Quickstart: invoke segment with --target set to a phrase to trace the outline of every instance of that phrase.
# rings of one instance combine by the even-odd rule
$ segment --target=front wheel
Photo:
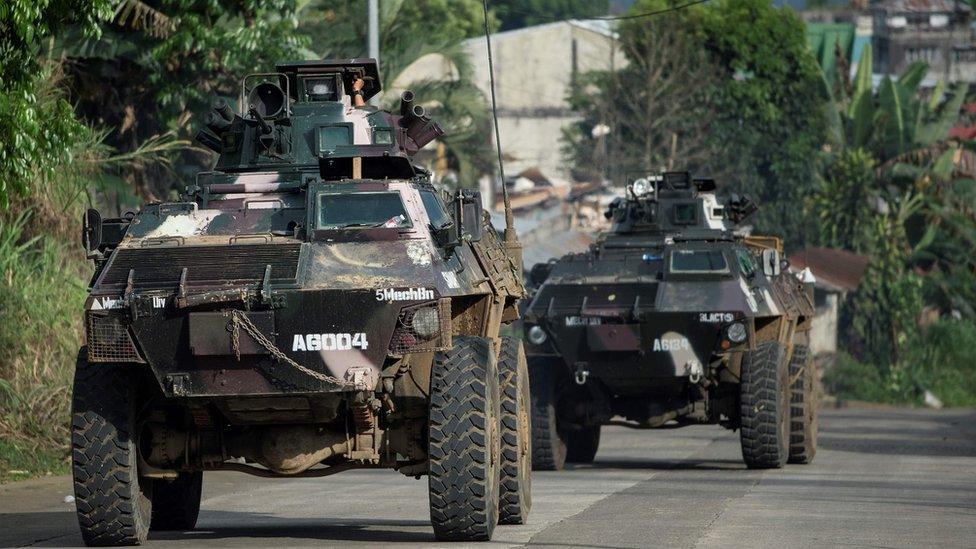
[[[152,515],[152,480],[139,478],[137,463],[137,439],[135,413],[137,381],[131,364],[88,364],[86,348],[82,348],[78,356],[74,380],[71,428],[73,482],[77,515],[83,540],[89,546],[113,546],[138,545],[146,540]]]
[[[789,453],[790,419],[790,397],[788,368],[785,360],[783,347],[777,341],[767,341],[758,344],[756,349],[746,354],[742,362],[740,397],[741,443],[743,458],[747,466],[755,469],[780,468],[786,463]]]
[[[552,360],[536,357],[529,359],[529,370],[531,397],[532,461],[534,470],[563,470],[567,455],[567,443],[558,426],[557,417],[555,387],[555,370],[557,366]]]
[[[499,516],[500,448],[499,424],[500,402],[497,362],[491,342],[484,337],[455,337],[453,349],[435,355],[431,374],[428,439],[430,516],[436,539],[443,541],[485,541],[491,538]]]

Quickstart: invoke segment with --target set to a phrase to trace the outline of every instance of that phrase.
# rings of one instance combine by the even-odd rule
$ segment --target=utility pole
[[[379,13],[378,4],[379,0],[368,0],[368,51],[370,57],[379,61],[380,52],[379,51]],[[370,102],[375,107],[378,103],[378,99],[375,95]]]

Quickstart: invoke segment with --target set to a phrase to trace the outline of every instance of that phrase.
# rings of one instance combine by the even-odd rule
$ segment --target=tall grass
[[[152,138],[135,151],[117,155],[102,142],[106,132],[85,125],[75,119],[66,150],[47,155],[45,165],[36,167],[30,187],[5,197],[9,207],[0,210],[0,402],[0,481],[10,478],[9,469],[33,468],[29,474],[39,474],[67,456],[71,385],[76,355],[82,343],[82,320],[87,281],[92,272],[80,245],[80,218],[85,207],[105,201],[107,196],[131,202],[135,193],[118,174],[157,165],[168,166],[168,156],[189,144],[169,134]],[[58,66],[51,64],[35,81],[35,110],[38,116],[74,116],[63,96]]]
[[[82,338],[81,317],[86,292],[84,278],[87,266],[75,242],[65,242],[60,235],[42,234],[28,239],[24,231],[36,214],[27,209],[12,219],[0,219],[0,311],[4,312],[0,326],[0,437],[28,451],[37,452],[66,447],[71,378],[76,354]]]
[[[901,404],[923,405],[925,391],[929,391],[948,407],[976,406],[976,358],[972,357],[976,345],[976,322],[963,319],[944,319],[918,330],[911,335],[898,362],[888,367],[880,367],[858,361],[845,353],[841,353],[833,367],[825,372],[824,383],[827,392],[842,399]]]

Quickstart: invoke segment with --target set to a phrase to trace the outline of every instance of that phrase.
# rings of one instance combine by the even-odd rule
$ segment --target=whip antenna
[[[485,36],[486,40],[492,114],[499,175],[501,180],[506,223],[505,234],[505,242],[514,243],[517,239],[514,226],[514,220],[506,184],[503,162],[498,121],[492,49],[490,35],[489,11],[488,0],[483,0]]]

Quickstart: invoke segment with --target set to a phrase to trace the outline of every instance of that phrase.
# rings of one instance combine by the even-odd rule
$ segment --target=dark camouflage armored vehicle
[[[352,60],[282,63],[275,72],[244,77],[239,112],[217,99],[197,140],[220,154],[213,172],[201,173],[180,202],[150,204],[120,219],[102,219],[96,210],[87,213],[82,238],[95,265],[85,317],[87,344],[80,350],[74,386],[72,432],[74,482],[80,531],[90,545],[137,544],[151,530],[192,529],[197,519],[203,471],[228,470],[268,477],[319,477],[359,468],[392,468],[407,476],[428,476],[431,522],[439,540],[488,540],[497,522],[520,523],[529,512],[528,381],[520,342],[500,335],[501,325],[515,321],[522,289],[519,247],[511,230],[502,242],[486,219],[478,192],[462,191],[446,197],[432,187],[430,173],[412,163],[411,156],[442,132],[406,91],[398,115],[363,105],[380,90],[375,60]]]
[[[733,195],[728,205],[717,202],[714,180],[692,178],[688,173],[670,173],[634,182],[606,211],[613,225],[586,253],[573,254],[531,268],[531,300],[526,309],[524,326],[532,389],[534,465],[541,469],[562,469],[564,462],[591,462],[598,449],[601,426],[609,424],[643,428],[707,423],[740,430],[743,458],[750,468],[780,467],[788,461],[809,463],[816,449],[815,373],[807,351],[806,337],[813,312],[809,289],[787,270],[778,239],[736,236],[732,228],[757,208],[747,199]]]

